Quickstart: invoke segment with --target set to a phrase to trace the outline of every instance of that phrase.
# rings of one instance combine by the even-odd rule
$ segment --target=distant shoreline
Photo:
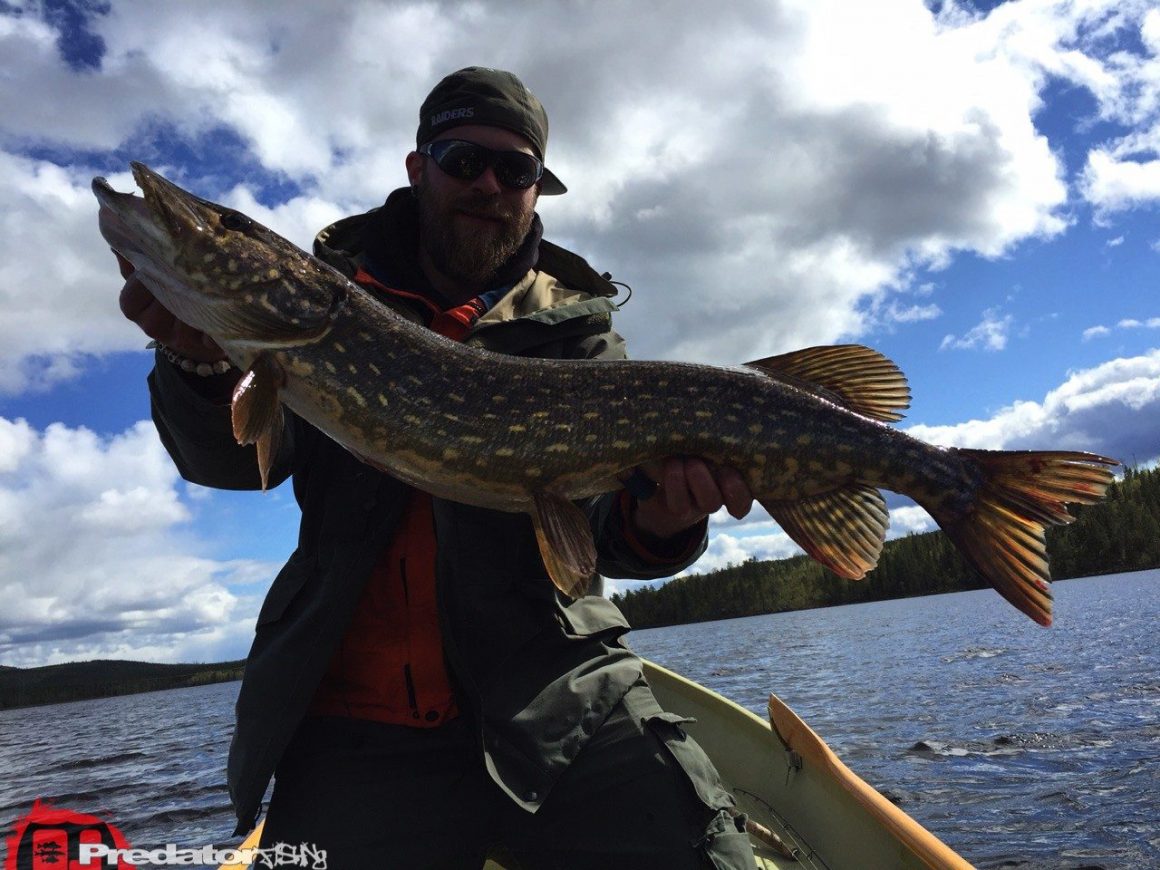
[[[202,664],[163,664],[118,660],[94,660],[31,668],[0,667],[0,710],[46,705],[204,685],[241,679],[245,660]]]
[[[765,561],[752,560],[704,574],[691,575],[612,597],[635,630],[890,599],[963,591],[986,586],[940,532],[926,532],[886,542],[877,569],[859,584],[840,580],[805,556]],[[1123,480],[1113,483],[1103,504],[1074,508],[1075,523],[1049,530],[1047,541],[1056,580],[1160,568],[1160,469],[1126,469]],[[98,660],[24,669],[0,666],[0,710],[195,686],[241,679],[245,660],[204,664],[164,664],[111,660]]]

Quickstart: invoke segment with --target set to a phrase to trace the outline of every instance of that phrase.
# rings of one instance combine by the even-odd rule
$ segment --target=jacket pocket
[[[718,772],[705,752],[686,732],[683,726],[696,720],[667,712],[659,712],[646,719],[646,727],[663,745],[687,779],[698,800],[704,805],[708,821],[696,844],[710,865],[718,870],[736,870],[753,867],[754,855],[745,828],[745,816],[733,816],[735,801],[722,784]]]
[[[256,622],[257,627],[280,620],[289,605],[299,593],[314,570],[317,558],[312,554],[306,554],[296,550],[288,560],[274,580],[263,603]]]

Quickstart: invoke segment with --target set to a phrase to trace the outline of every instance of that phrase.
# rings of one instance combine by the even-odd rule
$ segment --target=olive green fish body
[[[212,336],[244,374],[233,396],[234,431],[240,443],[255,443],[263,479],[278,450],[283,404],[366,461],[427,492],[467,504],[530,513],[549,575],[568,594],[582,594],[595,568],[595,550],[586,519],[573,501],[619,488],[628,470],[675,455],[697,456],[741,471],[755,497],[806,552],[841,576],[858,579],[876,565],[889,521],[880,487],[908,495],[928,511],[979,571],[1014,605],[1044,625],[1051,621],[1044,527],[1070,521],[1067,504],[1097,502],[1112,479],[1110,459],[1083,453],[978,451],[933,447],[889,426],[910,402],[905,379],[891,361],[866,347],[810,348],[732,368],[662,361],[531,360],[474,349],[412,324],[344,276],[238,212],[195,197],[138,163],[133,166],[145,198],[115,193],[101,178],[94,181],[105,236],[177,317]]]
[[[793,500],[842,486],[854,477],[855,467],[880,485],[895,489],[912,471],[894,477],[897,470],[939,452],[890,428],[805,394],[754,370],[669,362],[529,360],[470,348],[411,325],[356,287],[325,341],[275,353],[288,378],[282,394],[285,404],[368,460],[439,495],[482,506],[513,510],[526,510],[534,492],[546,489],[574,500],[620,487],[617,475],[640,464],[674,455],[695,455],[742,469],[754,494],[762,500]],[[888,463],[886,448],[906,454]]]

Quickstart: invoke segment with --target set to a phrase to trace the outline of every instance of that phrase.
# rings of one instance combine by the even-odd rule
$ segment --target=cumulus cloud
[[[1160,455],[1160,348],[1138,356],[1111,360],[1091,368],[1073,372],[1063,384],[1047,393],[1042,401],[1023,400],[1012,403],[987,419],[946,426],[915,425],[908,428],[908,433],[928,442],[949,446],[1004,449],[1068,449],[1093,451],[1131,463],[1143,463]]]
[[[1092,149],[1087,158],[1080,182],[1081,194],[1097,208],[1097,220],[1107,222],[1112,213],[1160,201],[1160,10],[1152,3],[1136,0],[1121,5],[1118,12],[1108,12],[1095,36],[1107,39],[1125,31],[1138,35],[1138,46],[1129,41],[1121,50],[1109,54],[1103,64],[1092,64],[1098,68],[1098,82],[1090,88],[1096,98],[1100,118],[1121,125],[1128,131]]]
[[[96,657],[143,658],[159,661],[214,660],[227,650],[236,658],[246,646],[258,602],[236,587],[272,578],[274,566],[247,560],[216,560],[199,552],[206,549],[183,530],[192,516],[178,496],[178,477],[151,424],[143,422],[118,435],[103,438],[88,430],[53,424],[39,432],[25,421],[0,418],[0,595],[6,603],[0,614],[0,663],[17,666]]]
[[[0,365],[0,393],[45,386],[75,375],[83,355],[143,346],[143,340],[117,312],[116,291],[119,281],[113,260],[96,229],[94,202],[88,186],[91,174],[58,166],[50,162],[0,153],[0,200],[6,205],[0,213]]]
[[[359,4],[339,18],[313,3],[285,2],[274,16],[253,5],[211,0],[194,7],[121,0],[87,21],[101,52],[86,69],[75,69],[59,51],[60,33],[33,14],[1,16],[0,47],[10,62],[1,132],[7,222],[21,237],[4,236],[4,310],[19,312],[20,325],[5,317],[5,384],[9,392],[69,375],[79,354],[128,348],[137,340],[118,320],[112,298],[118,281],[93,225],[95,208],[86,190],[88,172],[54,169],[55,154],[85,154],[79,163],[107,169],[126,157],[154,159],[183,148],[178,177],[207,195],[263,205],[274,226],[304,244],[318,225],[344,212],[373,205],[404,179],[401,160],[413,139],[417,103],[440,74],[472,61],[517,69],[549,106],[554,124],[549,161],[571,187],[569,196],[541,204],[551,237],[582,250],[595,264],[643,290],[620,319],[637,355],[729,362],[939,316],[938,304],[895,299],[920,267],[946,265],[959,250],[999,257],[1025,238],[1056,236],[1068,227],[1068,194],[1060,159],[1031,122],[1050,74],[1109,92],[1107,64],[1097,70],[1081,33],[1093,20],[1135,22],[1123,4],[1094,3],[1099,15],[1062,4],[1006,4],[982,17],[951,4],[935,15],[918,0],[884,0],[871,6],[832,2],[732,3],[706,19],[699,3],[668,4],[662,17],[626,0],[593,10],[571,4]],[[568,32],[568,51],[542,52],[539,33]],[[224,164],[206,161],[223,136],[241,143]]]

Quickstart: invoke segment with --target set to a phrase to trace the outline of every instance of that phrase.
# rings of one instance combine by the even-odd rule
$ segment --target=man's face
[[[436,268],[448,277],[472,286],[487,286],[497,271],[519,248],[530,228],[538,195],[538,184],[524,190],[506,187],[499,182],[490,166],[479,178],[472,181],[459,180],[444,173],[431,158],[414,154],[408,159],[408,170],[417,193],[420,221],[420,242]],[[437,139],[461,139],[496,150],[515,150],[535,154],[528,141],[518,134],[500,128],[477,125],[464,125],[442,133]]]

